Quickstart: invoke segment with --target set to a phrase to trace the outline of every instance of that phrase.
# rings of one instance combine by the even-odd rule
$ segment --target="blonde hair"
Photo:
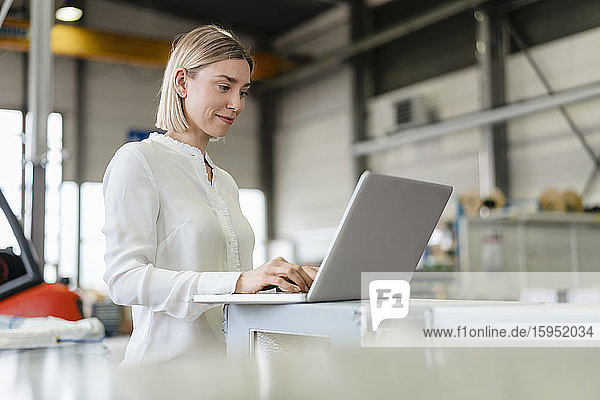
[[[212,63],[228,59],[244,59],[249,63],[251,73],[255,64],[248,49],[231,33],[214,25],[205,25],[197,28],[176,38],[173,42],[168,62],[164,72],[156,121],[156,127],[164,130],[182,132],[190,127],[184,112],[182,99],[176,91],[174,78],[177,69],[184,68],[191,77],[201,68]]]

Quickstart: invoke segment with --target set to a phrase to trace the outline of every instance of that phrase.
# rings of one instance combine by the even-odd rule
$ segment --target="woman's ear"
[[[175,73],[174,79],[174,83],[175,89],[180,98],[185,98],[187,94],[187,74],[184,68],[178,68]]]

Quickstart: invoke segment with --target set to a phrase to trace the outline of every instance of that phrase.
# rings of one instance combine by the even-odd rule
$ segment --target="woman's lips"
[[[216,114],[215,114],[217,118],[218,118],[225,123],[229,125],[233,124],[234,118],[227,117]]]

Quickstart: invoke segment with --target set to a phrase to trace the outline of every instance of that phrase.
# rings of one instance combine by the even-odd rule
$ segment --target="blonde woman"
[[[212,305],[193,303],[193,295],[200,294],[251,293],[271,285],[293,292],[308,291],[316,274],[316,268],[292,264],[280,257],[252,270],[253,232],[240,210],[238,188],[233,178],[214,163],[207,153],[208,142],[227,136],[229,129],[243,111],[254,63],[249,51],[230,33],[217,27],[208,25],[197,28],[175,41],[164,73],[157,116],[156,127],[166,130],[166,134],[152,133],[148,139],[124,145],[117,151],[107,168],[103,181],[106,221],[103,231],[106,237],[106,271],[104,278],[113,301],[118,304],[132,306],[134,328],[122,366],[166,360],[179,356],[202,354],[222,343],[214,327],[219,307],[208,312]]]

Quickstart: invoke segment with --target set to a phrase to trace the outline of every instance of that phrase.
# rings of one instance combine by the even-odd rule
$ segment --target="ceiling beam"
[[[402,21],[391,27],[368,36],[351,44],[321,56],[311,63],[295,69],[270,79],[262,84],[260,90],[266,91],[287,86],[329,70],[354,56],[360,54],[419,30],[457,14],[473,8],[485,2],[487,0],[460,0],[446,3],[434,9]]]
[[[393,133],[388,136],[375,138],[353,144],[353,151],[355,155],[367,155],[405,145],[422,141],[429,140],[449,134],[509,120],[515,118],[553,108],[594,98],[600,97],[600,82],[569,89],[487,110],[480,111],[449,119],[436,123],[407,129]]]
[[[74,25],[60,24],[54,24],[51,33],[51,46],[53,54],[96,61],[139,65],[149,67],[164,68],[171,48],[171,42],[154,40],[139,37],[102,32]],[[25,52],[29,50],[29,23],[25,21],[7,20],[3,29],[0,33],[0,48]],[[268,53],[253,53],[257,66],[253,74],[253,80],[260,81],[292,68],[295,64]]]

